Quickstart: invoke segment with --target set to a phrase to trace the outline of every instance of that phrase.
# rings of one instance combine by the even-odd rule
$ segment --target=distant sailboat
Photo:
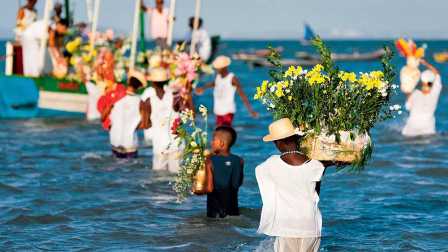
[[[311,40],[315,38],[316,36],[313,30],[309,24],[307,23],[305,23],[304,26],[304,38],[301,40],[300,41],[302,45],[309,45]]]

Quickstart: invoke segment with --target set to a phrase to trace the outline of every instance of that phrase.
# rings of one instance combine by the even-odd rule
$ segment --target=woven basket
[[[325,134],[317,135],[309,135],[302,141],[301,146],[302,149],[309,158],[322,161],[336,161],[348,163],[352,163],[356,161],[361,159],[363,153],[365,148],[371,144],[370,136],[366,134],[362,135],[356,136],[354,140],[350,140],[350,132],[343,131],[345,132],[340,132],[341,139],[340,144],[336,142],[335,136],[326,136]]]

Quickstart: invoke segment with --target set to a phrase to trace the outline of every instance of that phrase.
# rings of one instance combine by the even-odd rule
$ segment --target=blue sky
[[[293,39],[300,38],[303,33],[302,23],[306,21],[311,24],[316,32],[325,38],[392,38],[400,36],[419,38],[448,38],[448,0],[442,0],[305,0],[202,0],[202,16],[205,20],[205,26],[211,34],[219,34],[226,38],[263,39]],[[130,32],[132,20],[134,0],[102,0],[102,6],[100,16],[100,28],[113,27],[119,34],[126,34]],[[0,37],[11,37],[19,1],[24,2],[25,0],[1,0],[2,4],[0,11]],[[175,37],[183,37],[187,29],[187,18],[194,14],[194,0],[177,0],[178,5],[176,14]],[[86,19],[85,0],[71,0],[75,10],[75,17],[78,21]],[[38,9],[41,17],[44,0],[38,0]],[[144,0],[148,4],[153,4],[154,0]],[[167,5],[170,0],[165,0]]]

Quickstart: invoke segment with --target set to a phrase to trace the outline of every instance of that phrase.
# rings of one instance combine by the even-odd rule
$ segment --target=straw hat
[[[226,56],[218,56],[213,62],[212,64],[215,69],[221,69],[226,67],[230,65],[231,61],[232,60],[228,57]]]
[[[436,77],[434,73],[430,70],[425,70],[421,75],[421,81],[425,83],[430,83],[434,82]]]
[[[159,67],[158,68],[154,68],[150,70],[149,76],[149,80],[153,82],[164,82],[169,80],[168,72],[163,68]]]
[[[264,142],[269,142],[278,140],[290,137],[294,135],[301,135],[299,136],[305,135],[301,132],[295,128],[289,118],[283,118],[281,119],[276,121],[270,124],[269,129],[269,134],[262,138]]]
[[[135,78],[141,82],[143,87],[146,87],[147,85],[147,80],[144,74],[135,70],[130,70],[128,75],[128,79],[133,78],[131,77]]]

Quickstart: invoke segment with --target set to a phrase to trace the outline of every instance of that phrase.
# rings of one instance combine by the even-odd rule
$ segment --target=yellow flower
[[[70,53],[72,53],[76,51],[81,44],[82,43],[82,39],[79,37],[78,37],[72,41],[68,42],[66,46],[67,51]]]
[[[285,71],[284,76],[285,78],[292,77],[290,78],[296,79],[302,72],[302,68],[300,66],[294,67],[295,66],[290,66],[286,72]]]
[[[292,98],[292,96],[288,96],[288,100],[291,101],[292,101],[293,96]]]
[[[363,73],[358,81],[361,84],[365,86],[366,90],[370,90],[374,88],[378,89],[382,89],[385,85],[385,83],[383,81],[384,73],[380,71],[372,71],[374,72],[367,73]]]
[[[322,84],[326,82],[328,80],[328,76],[322,74],[321,71],[323,70],[323,66],[319,64],[317,64],[313,69],[308,72],[305,76],[307,78],[310,85],[318,84]]]
[[[356,82],[357,77],[355,73],[353,72],[345,72],[341,71],[338,76],[343,80],[341,81],[348,81],[352,83]]]

